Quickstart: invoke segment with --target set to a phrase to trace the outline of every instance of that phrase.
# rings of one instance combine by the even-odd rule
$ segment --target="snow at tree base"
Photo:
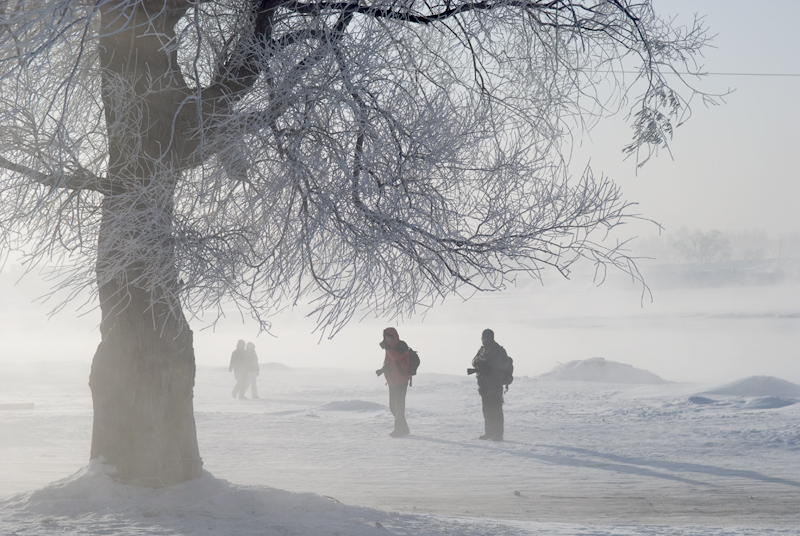
[[[205,473],[200,479],[160,489],[116,484],[107,465],[85,462],[91,431],[91,401],[86,383],[87,363],[20,363],[2,364],[0,406],[21,401],[34,402],[35,408],[0,411],[0,469],[0,535],[91,534],[159,535],[383,535],[606,535],[735,536],[800,534],[800,463],[800,386],[774,377],[749,377],[728,385],[665,381],[650,373],[610,359],[593,358],[566,363],[539,377],[517,376],[506,397],[506,442],[478,441],[483,425],[474,377],[419,372],[409,393],[407,414],[413,435],[398,440],[387,436],[392,424],[385,387],[371,371],[262,366],[259,400],[234,400],[229,394],[233,380],[226,366],[198,368],[195,398],[196,417]],[[782,399],[781,405],[759,402]]]

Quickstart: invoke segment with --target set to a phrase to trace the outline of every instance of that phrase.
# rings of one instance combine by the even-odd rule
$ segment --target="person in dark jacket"
[[[244,340],[238,340],[236,349],[232,352],[229,368],[229,372],[233,371],[236,382],[232,392],[233,398],[245,399],[245,392],[247,388],[248,373],[246,344]]]
[[[397,330],[390,326],[383,331],[383,339],[378,345],[385,350],[385,357],[383,367],[375,371],[378,376],[383,374],[389,387],[390,401],[390,410],[395,419],[394,424],[394,429],[389,435],[393,437],[407,436],[410,432],[405,416],[405,400],[410,379],[409,370],[409,355],[408,346],[405,342],[400,340]]]
[[[481,396],[483,413],[485,424],[485,433],[478,438],[484,440],[502,441],[504,433],[503,394],[503,381],[509,360],[505,349],[494,340],[494,333],[491,329],[487,329],[482,332],[481,340],[483,344],[472,361],[472,368],[469,372],[476,372],[479,393]]]
[[[251,396],[254,400],[260,398],[258,394],[257,382],[257,378],[260,372],[258,357],[256,353],[254,343],[248,342],[245,349],[245,358],[246,372],[247,376],[245,389],[249,386],[251,390]]]

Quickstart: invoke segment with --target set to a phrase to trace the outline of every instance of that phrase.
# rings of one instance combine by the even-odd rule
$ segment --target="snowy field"
[[[91,433],[91,398],[87,383],[96,333],[41,323],[41,312],[25,308],[23,299],[3,319],[6,350],[0,352],[0,536],[89,535],[135,535],[306,536],[329,535],[725,536],[800,535],[800,280],[796,276],[786,285],[696,286],[662,280],[652,304],[641,305],[637,290],[611,286],[595,289],[577,284],[520,288],[512,294],[479,296],[466,304],[450,303],[433,311],[424,321],[399,325],[400,335],[420,351],[423,362],[407,400],[410,437],[392,439],[387,387],[373,373],[383,360],[376,343],[385,320],[351,325],[334,341],[316,346],[302,326],[276,339],[256,339],[262,366],[261,400],[233,400],[227,361],[238,334],[233,327],[213,333],[196,331],[197,373],[194,406],[205,477],[160,491],[117,485],[102,464],[87,464]],[[506,442],[478,441],[483,424],[475,380],[464,373],[484,327],[492,327],[515,361],[517,374],[506,399]]]
[[[159,491],[116,485],[101,464],[86,465],[91,431],[91,402],[86,380],[88,365],[43,363],[3,365],[0,404],[35,402],[34,408],[0,410],[0,535],[88,534],[363,535],[381,534],[458,535],[739,535],[800,534],[800,386],[771,377],[746,378],[728,385],[659,382],[650,373],[611,361],[592,359],[563,365],[543,377],[517,377],[506,398],[506,442],[477,441],[483,425],[473,377],[419,373],[408,397],[410,437],[392,440],[386,388],[369,370],[263,368],[260,400],[236,401],[229,396],[232,378],[225,367],[198,368],[195,406],[200,446],[208,475],[195,481]]]

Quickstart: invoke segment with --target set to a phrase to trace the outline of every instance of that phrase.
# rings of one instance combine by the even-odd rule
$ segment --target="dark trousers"
[[[405,401],[408,387],[407,384],[389,386],[390,401],[389,402],[390,410],[395,419],[394,426],[394,432],[408,433],[409,431],[405,416]]]
[[[237,397],[241,399],[245,397],[245,393],[249,384],[248,380],[248,376],[246,372],[235,373],[236,382],[237,382],[233,389],[232,395],[235,399]]]
[[[482,388],[480,392],[482,400],[482,406],[485,423],[485,434],[492,438],[502,438],[504,434],[504,417],[502,405],[503,405],[503,390],[502,386],[498,389],[490,389]]]

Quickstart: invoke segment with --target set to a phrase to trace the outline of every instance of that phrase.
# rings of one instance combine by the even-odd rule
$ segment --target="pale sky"
[[[764,230],[769,234],[800,232],[800,168],[797,163],[800,134],[800,56],[796,25],[800,17],[800,2],[789,0],[757,3],[741,0],[655,0],[655,7],[662,14],[673,13],[681,20],[690,20],[694,13],[702,14],[717,47],[705,53],[705,70],[710,73],[738,73],[742,75],[711,75],[699,82],[699,88],[711,93],[733,92],[725,98],[726,104],[708,108],[698,102],[691,119],[677,130],[671,146],[671,156],[663,152],[637,172],[633,160],[624,161],[621,149],[629,139],[629,130],[618,117],[602,123],[590,134],[594,143],[589,149],[595,171],[603,171],[621,185],[629,200],[639,202],[642,214],[663,224],[667,231],[681,227],[735,231]],[[791,74],[796,76],[750,76],[760,74]]]
[[[695,12],[703,14],[718,47],[707,51],[705,65],[708,73],[737,73],[741,75],[712,75],[701,81],[699,87],[713,94],[733,90],[721,106],[706,108],[698,101],[692,119],[676,131],[670,154],[663,153],[637,172],[633,160],[624,161],[621,149],[629,141],[629,131],[620,118],[613,118],[597,126],[584,148],[596,173],[606,173],[622,186],[627,199],[639,203],[639,212],[665,226],[667,233],[682,227],[736,231],[763,230],[772,235],[800,232],[800,183],[796,159],[800,137],[800,76],[751,76],[781,74],[800,75],[800,49],[796,37],[796,25],[800,17],[800,2],[793,0],[754,3],[741,0],[655,0],[657,9],[687,19]],[[217,333],[199,331],[200,325],[193,322],[198,363],[225,366],[238,337],[256,341],[262,361],[283,361],[300,366],[337,366],[362,368],[379,365],[382,358],[377,347],[381,327],[398,323],[379,319],[348,326],[339,338],[317,346],[312,323],[296,313],[275,318],[275,339],[265,336],[258,337],[252,324],[243,326],[233,318]],[[44,288],[32,275],[20,286],[12,287],[14,280],[8,266],[0,278],[1,359],[75,359],[89,361],[99,340],[99,312],[77,319],[75,303],[48,321],[47,313],[52,306],[30,304]],[[420,351],[427,363],[422,370],[460,373],[478,347],[481,325],[454,325],[444,313],[435,311],[425,323],[399,327],[401,334],[416,335],[416,339],[439,335],[452,341],[452,352],[445,340]],[[594,358],[590,349],[615,341],[585,340],[586,353],[551,352],[545,360],[521,367],[530,374],[545,372],[555,360]],[[779,373],[786,346],[800,346],[790,342],[791,333],[765,334],[764,344],[750,336],[754,346],[770,344],[775,367],[763,373]],[[519,339],[527,328],[519,325],[513,335],[507,325],[503,339],[512,343],[511,354],[519,353]],[[576,310],[561,312],[565,318],[575,318],[584,302],[574,297],[575,287],[565,287]],[[661,355],[651,363],[625,361],[663,374]],[[635,315],[640,308],[637,296],[627,297],[624,315]],[[731,368],[729,374],[759,373],[743,365],[749,357],[743,353],[736,358],[743,368]],[[703,343],[712,351],[723,347],[708,333]],[[654,314],[669,300],[656,296],[656,303],[645,314]],[[458,316],[462,310],[457,301],[451,301],[445,310]],[[735,353],[743,348],[727,335],[725,340],[734,341],[726,351]],[[797,307],[798,297],[780,303],[779,307]],[[800,370],[792,370],[786,379],[800,381]],[[470,306],[480,319],[480,307]],[[628,356],[635,356],[637,348],[629,348]],[[566,331],[552,337],[571,337]],[[533,313],[546,318],[547,311]],[[549,297],[543,303],[558,303]],[[656,231],[650,226],[643,233]]]

